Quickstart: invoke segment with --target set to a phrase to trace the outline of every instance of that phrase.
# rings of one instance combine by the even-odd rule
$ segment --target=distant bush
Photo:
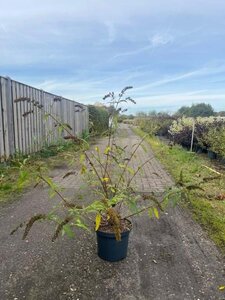
[[[143,131],[149,134],[150,135],[155,135],[157,131],[159,128],[158,124],[151,118],[147,117],[143,118],[138,118],[136,119],[136,123],[140,128]]]
[[[193,126],[193,122],[195,122],[195,126],[193,144],[196,147],[200,146],[200,147],[211,150],[224,157],[225,139],[225,117],[210,117],[202,118],[204,117],[199,117],[195,119],[183,117],[179,119],[172,122],[174,123],[170,127],[169,131],[174,142],[188,148],[191,146],[191,141]]]
[[[166,114],[154,114],[156,115],[144,116],[139,116],[139,117],[135,119],[135,124],[140,127],[143,131],[151,135],[167,136],[169,135],[168,131],[174,119],[175,118],[171,116]]]
[[[93,105],[89,105],[88,107],[89,111],[89,131],[91,135],[100,135],[106,132],[107,132],[109,125],[109,113],[105,107],[98,107]]]
[[[135,125],[135,123],[134,119],[124,119],[122,122],[122,123],[131,125]]]
[[[225,123],[220,126],[217,126],[219,125],[210,128],[204,136],[204,140],[205,139],[209,149],[217,154],[223,158],[225,158]]]
[[[135,118],[134,115],[130,114],[131,115],[120,114],[118,118],[118,122],[121,123],[125,123],[129,120],[133,120]]]

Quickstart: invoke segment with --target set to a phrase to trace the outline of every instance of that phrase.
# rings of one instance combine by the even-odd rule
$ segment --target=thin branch
[[[132,181],[137,174],[144,166],[145,165],[150,161],[155,158],[153,157],[155,156],[152,156],[139,166],[135,172],[129,180],[127,184],[127,187],[129,187]]]
[[[123,178],[128,166],[130,162],[134,156],[136,152],[141,144],[145,139],[147,135],[145,135],[140,141],[137,145],[136,147],[132,153],[130,157],[126,162],[125,166],[122,172],[121,173],[121,174],[117,183],[116,188],[118,187],[122,179]]]
[[[108,193],[107,188],[102,180],[102,179],[99,174],[95,166],[92,161],[89,157],[86,152],[84,152],[85,156],[89,162],[96,175],[102,186],[103,190],[104,191],[107,198],[108,198]]]
[[[140,210],[125,217],[123,218],[126,219],[132,217],[145,211],[148,209],[154,207],[151,205],[146,207],[145,207]]]
[[[49,183],[42,175],[38,175],[38,177],[44,181],[56,194],[60,197],[65,204],[66,207],[79,209],[83,209],[83,206],[73,204],[73,203],[68,202],[66,198],[63,197],[63,196],[57,189],[53,188],[52,187]]]

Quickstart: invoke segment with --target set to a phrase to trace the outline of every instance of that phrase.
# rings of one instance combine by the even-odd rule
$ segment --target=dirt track
[[[130,238],[129,252],[127,259],[116,263],[108,263],[97,257],[95,236],[87,233],[77,234],[75,239],[61,238],[54,243],[49,240],[54,228],[44,223],[36,224],[25,242],[21,240],[22,232],[20,231],[13,236],[8,234],[17,224],[26,219],[34,213],[44,212],[51,207],[54,200],[48,200],[47,188],[39,188],[28,192],[19,199],[0,208],[0,258],[1,262],[0,271],[1,284],[0,295],[0,300],[25,299],[49,300],[66,299],[121,299],[125,300],[142,299],[164,300],[169,299],[177,300],[210,299],[225,299],[225,292],[218,291],[218,286],[225,285],[224,268],[224,260],[215,246],[207,237],[199,225],[192,220],[189,213],[178,207],[172,209],[158,220],[151,220],[146,216],[133,220],[133,228]],[[160,192],[168,185],[172,184],[172,180],[155,158],[146,167],[144,172],[136,181],[142,191],[152,190]],[[67,188],[67,194],[74,194],[80,183],[79,179],[75,176],[63,181],[61,174],[65,174],[66,170],[54,170],[54,178]],[[139,139],[125,126],[120,133],[121,144],[132,144]],[[136,162],[145,160],[146,155],[152,155],[151,150],[147,144],[148,154],[140,150]]]

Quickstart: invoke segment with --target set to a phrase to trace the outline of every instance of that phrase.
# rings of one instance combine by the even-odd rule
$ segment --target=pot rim
[[[98,229],[96,232],[98,234],[103,236],[104,234],[104,236],[115,237],[115,233],[113,232],[106,232]],[[131,227],[129,228],[131,229],[121,232],[121,237],[126,235],[130,233],[133,227],[132,222],[128,219],[127,218],[123,218],[123,219],[128,221]]]

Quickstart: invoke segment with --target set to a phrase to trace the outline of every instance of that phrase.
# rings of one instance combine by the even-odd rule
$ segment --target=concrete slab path
[[[47,188],[40,187],[26,193],[18,200],[0,207],[0,300],[70,300],[74,299],[135,300],[164,300],[225,299],[225,293],[218,290],[218,286],[225,285],[224,268],[225,270],[224,259],[216,247],[207,237],[201,227],[192,220],[188,212],[178,207],[172,209],[158,220],[151,220],[147,217],[133,219],[133,228],[130,238],[129,251],[127,259],[116,263],[105,262],[96,256],[96,240],[94,235],[85,232],[77,233],[74,239],[70,239],[65,236],[52,243],[50,239],[54,230],[52,226],[43,222],[35,225],[27,239],[22,241],[22,230],[11,237],[8,233],[19,223],[35,213],[45,212],[52,207],[54,200],[48,198]],[[154,157],[145,167],[144,172],[137,177],[136,184],[140,187],[140,191],[154,191],[160,193],[174,182]],[[74,175],[63,180],[62,176],[69,170],[63,167],[53,172],[53,179],[65,187],[67,193],[76,197],[77,191],[81,183],[80,178]],[[140,139],[126,126],[121,127],[119,137],[121,145],[131,145]],[[134,164],[138,164],[148,156],[153,156],[152,149],[146,144],[147,153],[140,148]],[[88,200],[89,193],[86,188],[86,196]],[[105,141],[99,141],[101,145]]]

